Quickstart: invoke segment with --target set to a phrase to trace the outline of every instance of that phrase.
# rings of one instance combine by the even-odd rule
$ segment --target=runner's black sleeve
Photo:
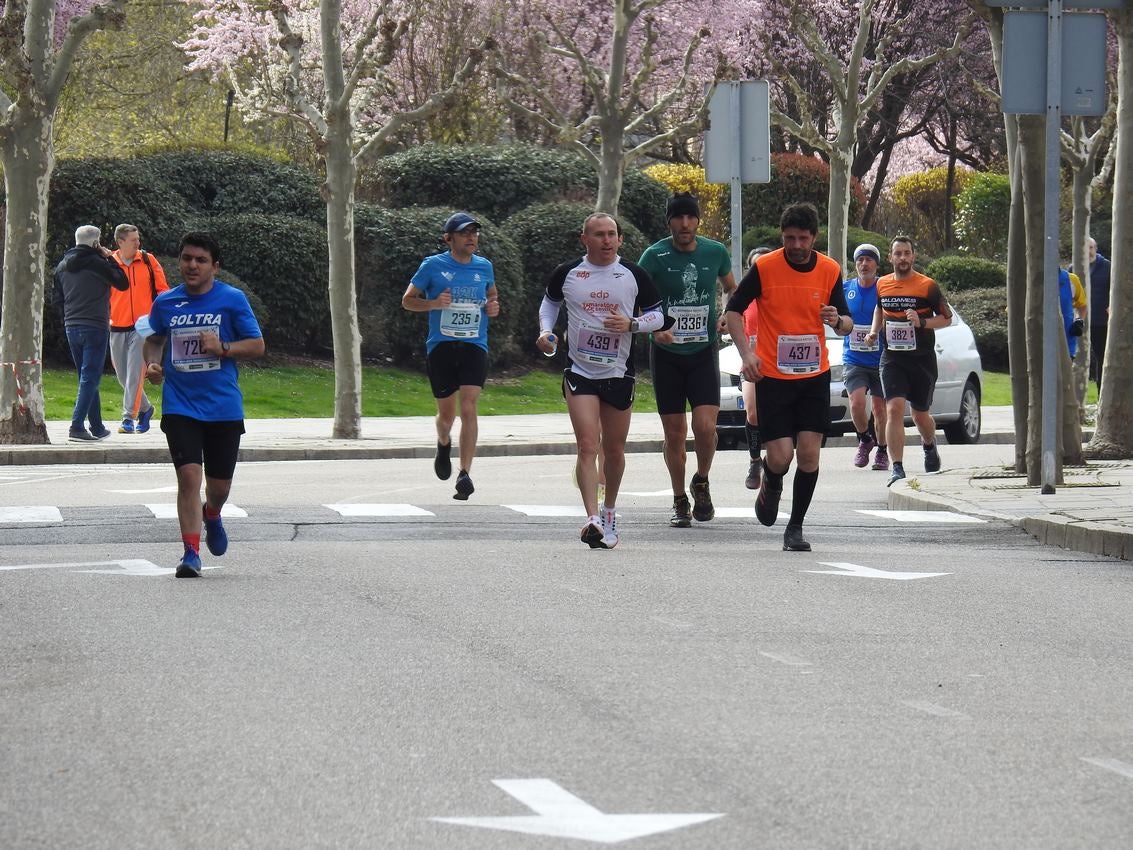
[[[828,304],[835,307],[839,315],[849,315],[849,309],[845,298],[845,294],[843,282],[841,274],[839,274],[833,286],[829,296]]]
[[[726,311],[743,314],[752,301],[761,296],[761,282],[758,271],[758,266],[753,265],[743,277],[736,290],[732,293],[726,306]]]

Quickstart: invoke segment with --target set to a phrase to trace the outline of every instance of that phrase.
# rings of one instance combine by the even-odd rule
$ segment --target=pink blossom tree
[[[189,70],[207,69],[228,79],[244,108],[253,114],[286,117],[303,126],[326,170],[321,192],[327,206],[327,235],[329,259],[329,293],[336,380],[333,437],[355,439],[361,436],[361,341],[357,314],[354,257],[354,206],[358,167],[402,128],[432,116],[452,98],[480,61],[488,43],[464,52],[463,59],[440,88],[423,94],[420,100],[409,104],[392,68],[409,34],[427,29],[432,6],[407,0],[320,0],[316,3],[297,0],[272,0],[268,6],[251,0],[220,0],[206,4],[197,17],[198,27],[183,46],[190,58]]]
[[[46,443],[40,355],[42,347],[42,313],[47,265],[45,255],[48,195],[54,163],[53,143],[54,119],[60,94],[80,45],[94,30],[121,25],[126,0],[26,0],[18,2],[7,1],[0,16],[0,125],[0,159],[4,173],[6,204],[2,312],[0,316],[0,443]]]

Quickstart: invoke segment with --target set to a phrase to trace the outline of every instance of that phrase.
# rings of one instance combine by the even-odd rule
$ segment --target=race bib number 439
[[[220,368],[220,358],[205,351],[201,344],[202,327],[175,327],[170,331],[171,361],[175,370],[183,372],[208,371]]]
[[[620,349],[620,333],[610,331],[602,327],[583,326],[580,330],[577,339],[575,354],[581,361],[602,365],[612,365],[617,361]]]

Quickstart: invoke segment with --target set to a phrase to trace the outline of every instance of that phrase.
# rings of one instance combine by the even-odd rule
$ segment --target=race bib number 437
[[[817,335],[783,335],[778,338],[777,353],[777,366],[779,371],[785,374],[810,374],[819,372],[821,360],[821,343]]]

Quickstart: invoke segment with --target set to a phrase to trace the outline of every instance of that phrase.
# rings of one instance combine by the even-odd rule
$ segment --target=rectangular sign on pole
[[[728,183],[735,175],[744,183],[770,183],[770,149],[769,85],[764,79],[720,82],[710,102],[709,126],[704,135],[704,161],[707,183]],[[739,139],[739,174],[733,175],[737,134]],[[734,113],[736,101],[732,91],[737,87],[739,91],[738,104],[739,114]]]
[[[1102,13],[1073,13],[1062,15],[1062,69],[1061,106],[1063,115],[1101,116],[1106,111],[1106,18]],[[1046,74],[1047,70],[1047,12],[1031,11],[1010,11],[1004,14],[1004,37],[1002,111],[1009,114],[1045,114],[1047,110]]]

